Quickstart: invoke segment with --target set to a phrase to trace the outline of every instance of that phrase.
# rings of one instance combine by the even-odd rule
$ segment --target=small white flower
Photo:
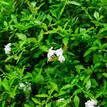
[[[55,55],[59,58],[58,59],[61,63],[65,61],[65,59],[63,55],[63,49],[62,48],[55,50],[54,51],[52,46],[49,50],[48,55],[47,53],[48,61]]]
[[[49,50],[48,55],[47,53],[48,61],[49,61],[55,53],[57,51],[53,50],[53,48],[52,46]]]
[[[8,45],[5,45],[4,51],[5,49],[5,54],[10,54],[11,50],[11,49],[10,45],[11,47],[11,43],[6,44]]]
[[[29,85],[28,88],[29,91],[31,91],[31,85]]]
[[[24,83],[26,83],[26,87],[30,92],[31,90],[31,83],[27,82]]]
[[[93,105],[97,105],[97,101],[96,101],[92,99],[90,100],[89,100],[85,103],[85,107],[96,107]]]
[[[19,86],[21,88],[25,87],[24,83],[20,83]]]
[[[62,63],[63,62],[65,61],[65,57],[63,56],[59,56],[58,60]]]
[[[63,55],[63,51],[61,47],[60,49],[58,49],[56,50],[56,54],[58,57]]]
[[[58,98],[57,102],[61,102],[65,99],[63,98],[59,99]]]
[[[19,89],[23,89],[24,91],[28,90],[31,91],[31,83],[27,82],[23,83],[20,83],[19,85]]]

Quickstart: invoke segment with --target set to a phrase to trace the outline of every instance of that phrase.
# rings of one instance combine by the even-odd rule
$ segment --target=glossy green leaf
[[[78,96],[76,96],[75,95],[74,100],[75,107],[79,107],[80,100]]]

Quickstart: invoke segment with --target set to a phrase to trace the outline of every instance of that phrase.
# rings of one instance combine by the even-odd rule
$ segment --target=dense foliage
[[[0,107],[85,107],[85,102],[90,99],[95,99],[100,107],[107,107],[107,1],[105,0],[0,0]],[[47,55],[48,51],[52,46],[55,50],[61,48],[64,50],[63,54],[65,58],[65,62],[61,63],[55,58],[48,62]],[[4,48],[8,43],[11,43],[11,50],[10,54],[6,54]]]

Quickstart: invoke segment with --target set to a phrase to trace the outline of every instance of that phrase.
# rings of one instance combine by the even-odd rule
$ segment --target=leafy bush
[[[0,107],[85,107],[85,102],[90,99],[97,100],[99,107],[107,107],[107,19],[107,4],[106,0],[0,0]],[[65,62],[61,63],[55,59],[51,61],[47,62],[47,53],[51,47],[54,47],[54,50],[62,48],[64,52]],[[6,54],[4,48],[9,43],[11,43],[11,50],[10,54]]]

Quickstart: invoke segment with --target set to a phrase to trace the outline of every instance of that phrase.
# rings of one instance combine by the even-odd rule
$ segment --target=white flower
[[[48,55],[47,53],[48,61],[55,55],[59,58],[58,59],[61,63],[65,61],[65,59],[63,55],[63,49],[62,48],[55,50],[54,51],[52,46],[49,50]]]
[[[30,92],[31,90],[31,83],[27,82],[24,83],[26,83],[26,87]]]
[[[29,85],[28,88],[29,91],[31,91],[31,85]]]
[[[57,102],[61,102],[65,99],[63,98],[59,99],[58,98]]]
[[[27,82],[23,83],[20,83],[19,85],[19,89],[23,89],[24,91],[28,90],[31,91],[31,83]]]
[[[97,105],[97,101],[96,101],[92,99],[90,100],[89,100],[85,103],[85,107],[96,107],[93,105]]]
[[[20,83],[19,86],[21,88],[25,87],[24,83]]]
[[[56,54],[58,57],[63,55],[63,51],[61,47],[60,49],[58,49],[56,50]]]
[[[53,50],[52,51],[53,47],[52,46],[49,50],[48,55],[47,53],[48,61],[49,61],[55,53],[57,51]]]
[[[11,43],[6,44],[8,45],[5,45],[4,51],[5,49],[5,54],[10,54],[11,50],[11,49],[10,45],[11,47]]]
[[[59,56],[58,60],[62,63],[63,62],[65,61],[65,57],[63,56]]]

